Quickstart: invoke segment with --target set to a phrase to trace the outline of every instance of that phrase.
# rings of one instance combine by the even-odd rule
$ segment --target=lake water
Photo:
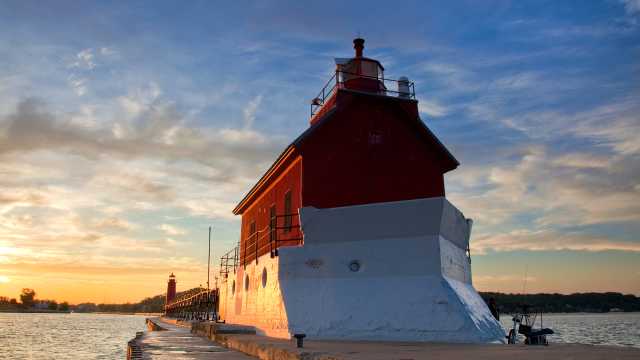
[[[578,343],[598,345],[612,345],[640,347],[640,313],[622,313],[588,314],[580,313],[582,314],[543,314],[543,321],[544,327],[548,327],[554,330],[555,334],[548,336],[550,342]],[[513,326],[510,315],[502,314],[500,318],[503,325],[507,332]],[[540,323],[538,318],[535,328],[539,327]],[[524,337],[519,340],[523,341]]]
[[[144,316],[88,314],[20,314],[0,313],[0,359],[16,359],[27,360],[54,359],[58,360],[77,359],[124,359],[126,355],[126,344],[137,332],[145,329]],[[640,347],[640,313],[612,313],[608,314],[563,314],[543,315],[544,326],[553,328],[556,333],[548,338],[552,342],[566,342],[602,345],[615,345]],[[501,315],[503,326],[508,329],[511,325],[509,315]]]
[[[28,314],[0,313],[0,359],[40,360],[45,359],[65,360],[70,359],[119,359],[126,359],[127,342],[134,337],[136,332],[145,330],[145,317],[134,315],[73,314]]]

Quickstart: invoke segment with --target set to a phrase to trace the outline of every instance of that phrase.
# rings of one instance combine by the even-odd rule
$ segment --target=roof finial
[[[355,52],[355,54],[357,58],[362,57],[363,53],[364,45],[365,40],[359,37],[353,40]]]

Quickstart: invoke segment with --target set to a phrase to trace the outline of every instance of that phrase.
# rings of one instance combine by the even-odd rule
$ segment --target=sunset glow
[[[165,292],[169,273],[176,274],[178,291],[206,284],[208,226],[213,226],[211,283],[213,287],[220,256],[238,243],[240,221],[231,211],[291,140],[309,126],[309,103],[332,74],[333,58],[352,55],[351,40],[358,32],[367,38],[367,53],[383,62],[390,77],[408,76],[415,82],[421,118],[461,163],[459,168],[445,175],[447,197],[474,222],[471,243],[474,286],[480,291],[571,293],[613,291],[640,295],[640,8],[637,1],[604,1],[554,2],[544,4],[500,1],[469,2],[466,6],[419,2],[415,11],[392,6],[370,6],[370,16],[354,17],[363,5],[352,2],[309,4],[303,8],[289,4],[217,5],[205,3],[178,11],[169,3],[91,5],[81,2],[43,3],[35,5],[7,2],[0,13],[0,155],[0,295],[17,299],[22,288],[35,288],[38,298],[77,303],[133,302]]]

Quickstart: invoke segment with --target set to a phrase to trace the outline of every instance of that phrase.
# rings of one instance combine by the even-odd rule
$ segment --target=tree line
[[[510,294],[495,292],[480,292],[481,297],[487,302],[491,298],[495,299],[500,311],[504,313],[514,313],[520,311],[524,304],[531,306],[532,310],[548,313],[564,313],[581,312],[602,313],[614,311],[635,312],[640,312],[640,297],[613,292],[599,293],[549,294],[542,293],[538,294]],[[136,303],[108,304],[83,303],[75,305],[70,305],[66,302],[58,303],[53,300],[36,300],[36,292],[32,289],[25,288],[20,295],[20,301],[14,298],[0,297],[0,311],[20,311],[37,309],[54,311],[97,312],[130,313],[163,313],[165,302],[165,295],[158,295],[146,298]],[[177,294],[177,298],[191,295],[204,289],[194,288]]]
[[[480,294],[486,303],[490,298],[494,298],[499,308],[500,312],[511,314],[522,310],[522,305],[526,304],[530,306],[532,310],[548,313],[567,313],[580,312],[601,313],[621,311],[626,312],[636,312],[640,311],[640,297],[631,294],[627,295],[615,292],[597,293],[577,293],[565,295],[556,293],[552,294],[541,293],[539,294],[509,294],[494,292],[481,292]]]
[[[36,299],[36,294],[35,290],[28,288],[23,288],[20,297],[20,302],[15,298],[11,298],[0,296],[0,311],[60,311],[65,312],[70,311],[70,306],[67,301],[59,303],[54,300],[40,299]]]

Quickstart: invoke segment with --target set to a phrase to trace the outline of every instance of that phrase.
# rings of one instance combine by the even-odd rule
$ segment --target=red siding
[[[341,92],[336,111],[331,119],[314,130],[299,150],[304,159],[303,190],[303,206],[312,206],[322,208],[411,199],[444,196],[443,166],[438,160],[440,154],[433,144],[426,142],[416,129],[415,120],[406,117],[417,116],[417,103],[368,95],[360,95]]]
[[[255,260],[255,248],[252,244],[246,252],[250,225],[252,221],[256,221],[256,230],[261,231],[268,229],[270,220],[270,209],[272,205],[276,205],[276,215],[284,215],[284,201],[286,192],[291,190],[292,202],[292,208],[297,214],[297,209],[301,208],[301,190],[302,160],[299,156],[289,166],[286,170],[271,183],[268,188],[261,193],[242,214],[240,257],[248,262],[249,261]],[[259,235],[263,235],[258,243],[258,257],[269,252],[269,235],[267,230]],[[293,231],[289,233],[285,233],[279,229],[278,237],[280,240],[296,236],[297,232]],[[277,226],[283,226],[285,219],[279,218]],[[294,216],[293,224],[297,224],[298,220]],[[250,242],[254,242],[252,238]]]

